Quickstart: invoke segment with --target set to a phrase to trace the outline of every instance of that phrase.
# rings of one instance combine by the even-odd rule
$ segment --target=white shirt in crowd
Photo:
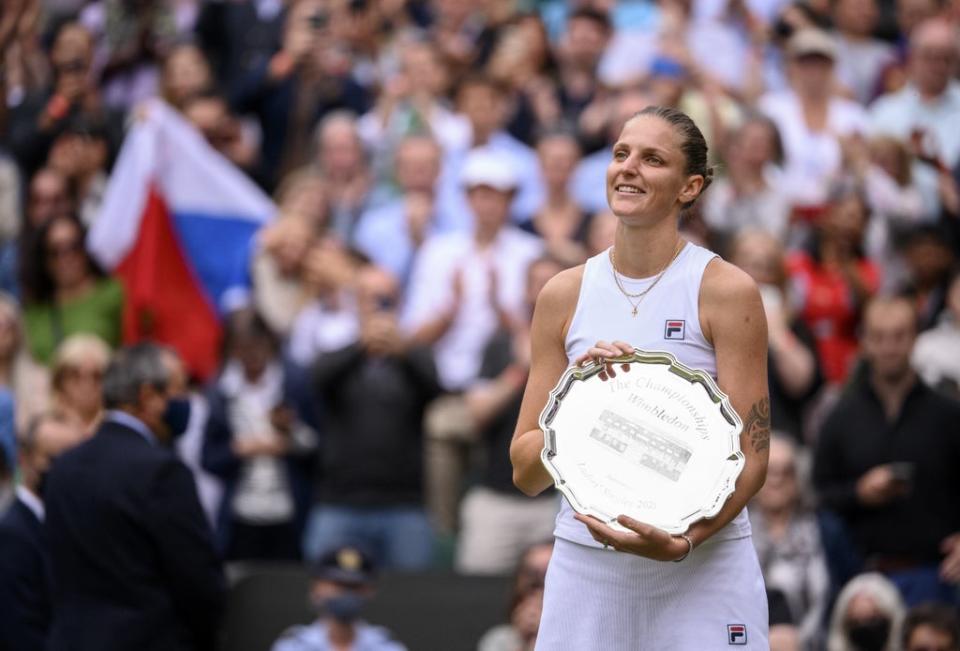
[[[415,261],[401,324],[408,331],[413,331],[436,318],[452,303],[454,278],[458,270],[462,275],[462,296],[460,308],[450,328],[434,347],[435,358],[441,383],[447,390],[459,390],[467,387],[477,376],[484,347],[498,326],[497,317],[489,299],[492,268],[496,273],[498,301],[505,310],[519,317],[524,309],[527,267],[542,253],[543,245],[540,239],[507,225],[501,230],[492,244],[483,250],[477,248],[472,234],[452,233],[431,237],[423,245]]]
[[[942,95],[933,101],[924,101],[917,89],[909,84],[898,92],[881,96],[870,107],[870,129],[873,133],[890,135],[908,142],[912,133],[918,129],[926,132],[925,145],[938,150],[936,152],[951,169],[960,161],[960,129],[957,124],[960,113],[960,82],[952,80]]]
[[[762,96],[759,102],[759,109],[775,123],[780,133],[785,151],[783,191],[795,205],[821,205],[826,201],[831,183],[840,171],[842,160],[842,152],[838,138],[866,131],[867,117],[863,108],[855,102],[839,97],[832,97],[829,102],[826,129],[818,132],[812,131],[806,124],[799,100],[792,90]]]

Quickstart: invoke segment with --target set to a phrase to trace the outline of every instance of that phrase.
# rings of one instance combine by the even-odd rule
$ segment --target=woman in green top
[[[24,323],[29,351],[38,362],[48,364],[61,341],[70,335],[78,333],[95,333],[114,348],[119,344],[121,339],[123,292],[121,285],[114,279],[105,277],[85,249],[85,229],[75,216],[58,216],[43,225],[22,253],[22,286],[24,301]]]

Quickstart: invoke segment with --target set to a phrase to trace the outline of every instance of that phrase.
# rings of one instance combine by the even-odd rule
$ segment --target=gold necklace
[[[650,285],[642,291],[636,294],[630,294],[624,287],[620,278],[620,274],[616,267],[614,249],[612,246],[610,250],[610,259],[615,282],[619,290],[627,300],[632,309],[632,316],[637,316],[639,305],[647,294],[655,287],[678,256],[683,247],[683,241],[680,239],[673,255],[664,266]],[[638,299],[635,303],[632,299]]]

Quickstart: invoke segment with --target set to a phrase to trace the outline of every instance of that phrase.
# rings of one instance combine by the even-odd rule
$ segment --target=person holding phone
[[[554,483],[540,460],[545,438],[537,420],[551,390],[568,365],[630,354],[634,348],[669,351],[685,364],[712,374],[744,421],[740,444],[746,460],[735,491],[716,517],[693,524],[683,535],[675,535],[622,515],[617,520],[628,532],[616,531],[596,519],[577,514],[565,500],[557,519],[555,548],[546,577],[543,611],[536,647],[538,651],[568,650],[711,649],[729,644],[758,649],[767,649],[768,615],[763,582],[744,505],[761,487],[766,473],[770,426],[767,380],[767,331],[760,295],[749,275],[681,237],[678,229],[681,212],[692,205],[712,178],[703,134],[688,116],[675,109],[650,106],[627,120],[613,148],[606,179],[607,199],[618,221],[614,245],[580,266],[558,273],[540,292],[532,320],[530,372],[510,453],[515,485],[528,495],[537,495]],[[625,372],[609,363],[601,380]],[[683,327],[666,334],[665,321],[683,321]]]
[[[911,367],[910,359],[916,336],[917,313],[910,299],[902,297],[875,297],[865,308],[862,339],[864,365],[822,426],[815,452],[813,480],[823,507],[828,508],[825,548],[836,549],[841,536],[848,535],[861,555],[862,568],[885,573],[897,586],[910,606],[926,601],[956,602],[960,571],[960,477],[956,470],[960,465],[960,404],[926,386]],[[839,582],[850,577],[836,576]]]

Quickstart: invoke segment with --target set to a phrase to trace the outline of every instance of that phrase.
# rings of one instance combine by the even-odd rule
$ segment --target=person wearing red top
[[[858,348],[856,330],[862,305],[880,286],[881,272],[878,266],[863,255],[861,246],[867,215],[867,208],[861,196],[854,189],[844,189],[833,197],[828,210],[819,221],[809,251],[797,251],[787,258],[787,267],[793,286],[797,312],[814,334],[817,344],[817,349],[827,382],[844,383],[855,360]]]

